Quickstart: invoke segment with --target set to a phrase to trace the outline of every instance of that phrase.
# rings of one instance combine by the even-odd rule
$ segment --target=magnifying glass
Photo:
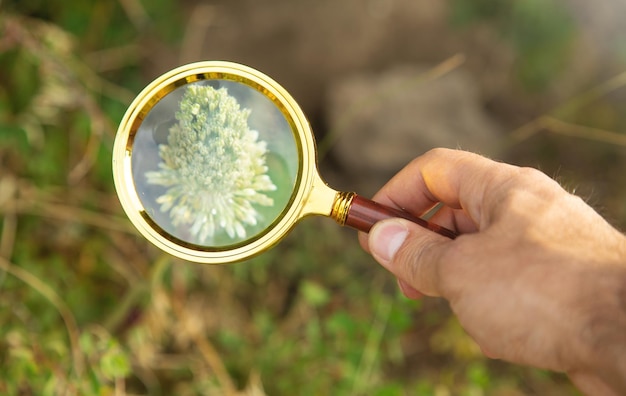
[[[329,187],[319,176],[314,138],[304,114],[293,98],[276,82],[262,73],[244,65],[220,61],[206,61],[181,66],[159,77],[145,88],[132,103],[123,118],[116,135],[113,152],[113,176],[119,199],[130,220],[142,235],[164,251],[188,261],[212,264],[225,264],[243,260],[259,254],[276,244],[303,218],[313,215],[332,217],[337,223],[368,232],[376,221],[392,217],[405,218],[449,238],[456,238],[456,233],[405,212],[384,206],[350,192],[339,192]]]

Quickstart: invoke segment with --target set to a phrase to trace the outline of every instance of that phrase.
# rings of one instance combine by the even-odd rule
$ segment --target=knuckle
[[[533,210],[533,208],[542,203],[548,202],[563,191],[556,182],[537,169],[526,167],[514,168],[492,181],[489,190],[493,192],[486,197],[485,206],[490,208],[497,217],[509,212],[513,209],[518,212],[524,212]]]
[[[447,157],[450,155],[451,149],[444,148],[440,147],[436,147],[429,150],[424,154],[423,153],[423,157],[427,158],[436,157],[434,158],[443,157]]]

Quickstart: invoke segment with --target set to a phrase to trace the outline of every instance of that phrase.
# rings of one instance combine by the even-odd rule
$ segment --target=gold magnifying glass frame
[[[376,221],[391,217],[403,217],[450,238],[454,238],[456,233],[413,216],[403,211],[383,206],[352,193],[339,192],[329,187],[319,176],[314,138],[309,123],[299,106],[286,90],[271,78],[252,68],[236,63],[221,61],[205,61],[182,66],[166,73],[149,84],[130,105],[119,126],[113,148],[113,174],[115,186],[122,206],[132,223],[145,238],[167,253],[189,261],[210,264],[224,264],[236,262],[258,255],[278,243],[302,218],[312,215],[321,215],[334,218],[341,225],[348,225],[367,232]],[[143,121],[158,102],[177,88],[188,84],[206,80],[225,80],[243,84],[259,92],[273,103],[280,111],[291,128],[298,152],[298,168],[293,192],[288,203],[272,224],[252,238],[236,244],[216,247],[196,245],[183,241],[167,232],[150,217],[136,190],[132,169],[132,156],[141,154],[133,151],[135,137]]]

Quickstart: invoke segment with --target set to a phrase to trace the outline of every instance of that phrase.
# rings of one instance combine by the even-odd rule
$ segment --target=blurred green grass
[[[563,376],[486,360],[440,300],[408,301],[398,294],[394,281],[359,248],[353,231],[341,229],[327,219],[306,219],[278,247],[249,262],[226,267],[210,267],[181,262],[158,251],[136,234],[122,213],[113,189],[110,162],[112,141],[117,124],[134,95],[148,82],[142,72],[141,42],[150,36],[175,46],[183,31],[184,15],[175,2],[23,0],[0,2],[0,365],[0,393],[27,395],[67,394],[234,395],[289,394],[462,395],[576,394]],[[515,161],[539,163],[556,173],[563,162],[580,173],[560,171],[565,183],[597,193],[615,223],[626,226],[626,191],[619,174],[624,162],[623,147],[596,139],[584,146],[574,137],[538,133],[538,127],[515,145]],[[596,102],[585,115],[590,118],[614,109]],[[540,84],[554,69],[542,70],[530,84]],[[474,18],[496,18],[464,9],[456,10]],[[592,182],[600,167],[610,170],[593,186]],[[564,41],[563,29],[556,31],[554,42]],[[603,129],[620,128],[624,125],[603,124]],[[569,122],[584,121],[582,112]]]

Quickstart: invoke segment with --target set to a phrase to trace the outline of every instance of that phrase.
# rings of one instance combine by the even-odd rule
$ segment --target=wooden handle
[[[362,197],[355,195],[352,201],[344,224],[364,232],[369,232],[373,225],[379,221],[390,218],[402,218],[408,220],[448,238],[455,239],[458,235],[457,233],[441,226],[434,224],[401,210],[391,208]]]

